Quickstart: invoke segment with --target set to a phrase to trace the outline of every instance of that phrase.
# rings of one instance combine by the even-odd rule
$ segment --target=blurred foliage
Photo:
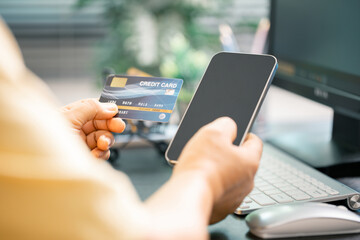
[[[129,67],[135,67],[155,76],[173,77],[184,79],[184,90],[180,98],[185,102],[190,99],[194,86],[201,77],[212,55],[221,49],[217,31],[209,33],[196,21],[199,17],[219,14],[219,9],[233,0],[115,0],[77,0],[76,9],[84,8],[96,2],[103,10],[103,17],[108,28],[108,33],[100,45],[101,50],[97,55],[97,72],[101,72],[103,68],[108,67],[113,68],[116,73],[124,73]]]
[[[170,54],[165,56],[160,66],[160,71],[163,76],[183,79],[187,79],[187,81],[184,81],[182,94],[179,96],[179,100],[183,102],[189,102],[191,99],[193,91],[196,86],[197,80],[200,80],[209,61],[209,56],[203,51],[192,48],[188,40],[181,34],[177,34],[171,39],[170,44]]]

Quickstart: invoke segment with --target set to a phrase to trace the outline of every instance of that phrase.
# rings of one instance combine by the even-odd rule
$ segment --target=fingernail
[[[112,111],[117,111],[117,105],[113,103],[103,103],[103,105],[107,110]]]
[[[105,151],[103,151],[99,154],[99,158],[106,160],[108,159],[103,157],[106,156],[108,154],[109,150]]]
[[[105,155],[106,151],[101,151],[98,156],[98,158],[101,158]]]
[[[100,137],[102,138],[102,139],[108,143],[109,146],[111,143],[111,139],[108,137],[104,135]]]
[[[121,122],[122,120],[123,127],[122,131],[119,133],[121,133],[125,130],[126,126],[126,124],[120,117]]]

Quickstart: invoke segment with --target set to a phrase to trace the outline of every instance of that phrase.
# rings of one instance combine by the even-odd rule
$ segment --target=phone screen
[[[182,150],[191,137],[203,126],[222,116],[227,116],[233,119],[237,124],[237,137],[233,144],[239,145],[250,127],[266,93],[277,67],[277,61],[275,57],[268,55],[258,55],[221,52],[213,57],[197,89],[181,122],[177,132],[174,138],[167,149],[166,155],[167,161],[173,161],[178,159]]]

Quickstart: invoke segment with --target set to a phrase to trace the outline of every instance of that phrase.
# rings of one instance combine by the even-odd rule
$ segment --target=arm
[[[262,142],[254,135],[250,133],[241,147],[231,144],[236,137],[236,124],[230,118],[221,118],[204,127],[189,141],[181,155],[178,163],[175,167],[173,174],[168,182],[146,202],[146,208],[151,218],[151,224],[149,236],[159,239],[168,239],[170,235],[172,239],[207,239],[207,225],[218,221],[230,214],[237,208],[243,199],[251,190],[253,186],[253,179],[258,166],[262,150]]]
[[[221,220],[236,209],[244,198],[253,188],[253,179],[258,166],[262,150],[261,140],[253,134],[248,135],[241,147],[233,145],[237,131],[236,123],[230,118],[224,117],[216,120],[200,129],[186,145],[181,155],[170,179],[152,196],[141,206],[137,210],[139,215],[135,224],[140,238],[151,239],[206,239],[208,235],[207,225]],[[108,149],[114,141],[110,131],[122,132],[125,126],[121,119],[113,118],[117,111],[116,105],[99,103],[95,100],[85,100],[67,106],[63,111],[72,124],[73,130],[80,134],[95,156],[108,158]],[[105,142],[103,137],[108,138]]]
[[[146,234],[149,239],[206,239],[207,235],[207,228],[213,205],[213,195],[212,190],[202,173],[194,171],[180,173],[172,176],[169,181],[165,184],[152,196],[145,202],[145,209],[148,216],[148,222]]]

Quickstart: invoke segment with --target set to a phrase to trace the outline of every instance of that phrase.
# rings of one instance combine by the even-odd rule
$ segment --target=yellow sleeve
[[[78,136],[74,136],[70,130],[65,119],[58,111],[53,98],[47,88],[36,76],[26,69],[15,41],[9,31],[0,19],[0,197],[0,239],[133,239],[140,238],[137,227],[137,217],[141,207],[141,203],[126,175],[112,169],[107,163],[92,157],[87,147]]]

